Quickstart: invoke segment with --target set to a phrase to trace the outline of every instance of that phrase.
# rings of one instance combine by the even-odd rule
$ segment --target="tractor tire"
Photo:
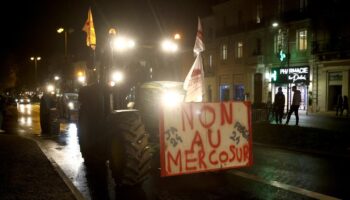
[[[149,138],[149,134],[146,133],[145,128],[138,111],[133,110],[129,111],[119,111],[111,115],[113,127],[117,126],[112,133],[111,137],[109,165],[111,169],[113,177],[117,186],[134,186],[142,184],[147,178],[150,172],[152,155],[150,149],[148,138]]]
[[[81,105],[79,109],[78,130],[78,139],[82,156],[86,165],[91,168],[97,166],[105,166],[107,159],[107,147],[109,139],[107,133],[106,127],[107,123],[104,115],[103,104],[104,98],[102,90],[100,85],[92,85],[81,88],[79,95],[79,100]]]

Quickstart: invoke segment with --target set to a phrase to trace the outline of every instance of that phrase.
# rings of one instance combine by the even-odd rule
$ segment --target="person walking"
[[[342,95],[339,94],[338,96],[336,110],[336,115],[337,117],[339,112],[340,116],[342,115],[343,111],[342,112],[343,108],[343,100]]]
[[[349,111],[348,98],[345,94],[343,100],[343,105],[341,113],[342,116],[344,110],[346,110],[346,117],[350,116],[349,115]]]
[[[288,125],[290,118],[293,112],[295,113],[296,121],[296,126],[298,126],[299,122],[298,110],[300,106],[301,100],[301,94],[300,90],[297,90],[296,86],[293,86],[292,89],[293,93],[294,91],[291,107],[290,105],[290,109],[288,113],[287,120],[285,124]]]
[[[279,86],[277,94],[275,94],[274,109],[275,114],[275,118],[276,124],[282,124],[282,120],[284,112],[285,99],[285,95],[283,94],[281,86],[280,88]]]

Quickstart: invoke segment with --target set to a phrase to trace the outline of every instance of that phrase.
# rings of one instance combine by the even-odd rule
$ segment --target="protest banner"
[[[244,167],[252,165],[252,140],[251,117],[251,106],[250,102],[219,102],[215,103],[184,103],[174,108],[162,108],[160,119],[160,136],[161,176],[170,176],[234,168]]]

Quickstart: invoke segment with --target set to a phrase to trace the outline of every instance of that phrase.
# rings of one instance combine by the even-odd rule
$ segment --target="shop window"
[[[230,89],[229,85],[220,85],[220,101],[229,101],[230,99]]]
[[[244,85],[242,84],[235,84],[234,87],[234,100],[239,101],[244,101],[245,97],[244,90]]]

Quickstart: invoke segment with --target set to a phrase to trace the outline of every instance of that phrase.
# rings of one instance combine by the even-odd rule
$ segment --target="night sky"
[[[55,54],[63,54],[64,50],[64,39],[63,34],[58,34],[56,31],[59,26],[70,27],[71,32],[68,36],[69,53],[74,54],[80,54],[87,50],[85,43],[85,33],[81,30],[87,17],[88,8],[91,7],[93,15],[97,37],[97,52],[102,48],[109,27],[116,27],[120,33],[130,35],[136,39],[137,43],[154,43],[164,36],[179,32],[184,36],[184,44],[191,46],[194,44],[195,36],[197,25],[197,16],[203,17],[209,15],[211,8],[209,7],[219,0],[113,0],[72,0],[50,1],[52,0],[18,1],[13,0],[3,3],[1,14],[2,25],[1,32],[2,46],[0,50],[1,58],[1,70],[11,65],[15,66],[21,71],[34,65],[29,60],[30,57],[36,55],[43,57],[42,65],[45,65],[45,59]]]

